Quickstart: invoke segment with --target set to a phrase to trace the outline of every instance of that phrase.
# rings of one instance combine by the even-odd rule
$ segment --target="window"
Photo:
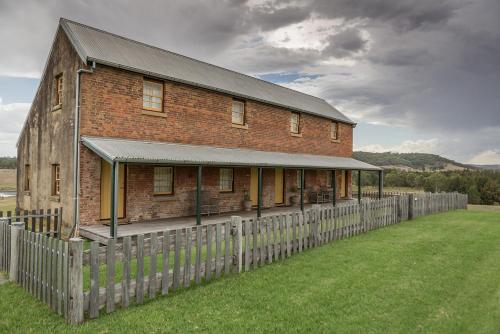
[[[338,123],[336,122],[332,122],[331,125],[331,139],[336,140],[338,140]]]
[[[54,106],[59,107],[57,106],[62,106],[62,102],[63,86],[63,78],[62,74],[59,74],[55,79],[55,100]]]
[[[173,194],[173,167],[154,167],[154,194],[161,195],[166,195]]]
[[[162,107],[163,97],[163,83],[145,80],[144,79],[143,86],[143,109],[160,112],[164,109]]]
[[[291,133],[298,134],[300,133],[300,114],[298,113],[293,113],[291,114],[290,123],[290,129]]]
[[[302,185],[301,178],[301,170],[297,170],[296,179],[297,189],[301,189]],[[305,182],[305,177],[304,179],[304,184]]]
[[[52,167],[52,195],[55,196],[59,196],[60,194],[60,165],[58,164],[53,164]]]
[[[244,125],[245,119],[245,103],[241,101],[233,100],[232,103],[232,122],[233,124]]]
[[[30,165],[26,164],[25,166],[24,175],[24,190],[26,191],[30,191],[30,187],[31,173]]]
[[[233,169],[231,168],[220,168],[220,191],[223,192],[232,192],[233,190]]]

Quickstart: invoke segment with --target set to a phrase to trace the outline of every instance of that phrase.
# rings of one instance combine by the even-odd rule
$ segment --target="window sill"
[[[52,112],[57,111],[62,109],[62,105],[60,104],[52,107]]]
[[[153,194],[153,201],[156,202],[164,202],[175,201],[176,199],[175,195],[173,194]]]
[[[232,122],[231,127],[241,129],[248,130],[248,124],[237,124],[233,123]]]
[[[58,195],[53,195],[49,197],[49,200],[53,202],[60,202],[60,196]]]
[[[336,143],[340,143],[340,139],[331,139],[333,138],[329,139],[332,141],[330,142]]]
[[[295,137],[302,138],[302,133],[292,133],[291,131],[290,135],[293,137]]]
[[[160,117],[166,118],[167,116],[168,115],[164,112],[156,111],[142,110],[142,115],[144,115]]]
[[[219,191],[219,194],[222,196],[232,196],[234,193],[234,191]]]

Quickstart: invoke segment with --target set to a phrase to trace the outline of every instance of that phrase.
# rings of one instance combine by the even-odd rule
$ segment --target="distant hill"
[[[479,167],[470,165],[462,164],[435,154],[419,153],[396,153],[388,152],[378,153],[358,151],[353,153],[354,158],[374,165],[386,168],[408,171],[436,171],[457,170],[474,169]]]
[[[0,157],[0,169],[15,169],[16,167],[16,158],[14,157]]]
[[[483,165],[479,165],[475,164],[471,166],[473,166],[480,169],[491,170],[500,170],[500,166],[499,164]]]

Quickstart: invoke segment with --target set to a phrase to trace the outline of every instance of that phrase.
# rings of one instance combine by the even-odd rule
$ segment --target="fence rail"
[[[361,203],[351,202],[327,208],[316,205],[307,211],[246,220],[234,216],[227,222],[183,228],[110,240],[105,247],[96,242],[90,242],[90,249],[84,251],[82,239],[60,240],[45,234],[21,230],[19,234],[13,234],[16,226],[0,221],[0,264],[4,269],[6,261],[18,265],[16,281],[27,291],[50,306],[54,311],[66,317],[70,323],[82,323],[85,314],[88,318],[97,318],[102,312],[111,313],[118,307],[126,308],[132,303],[141,304],[146,300],[228,275],[256,269],[270,263],[283,260],[308,249],[401,222],[419,216],[456,209],[466,209],[468,196],[456,193],[448,194],[400,194],[379,199],[365,198]],[[10,235],[18,242],[10,242],[11,250],[5,246]],[[3,255],[10,251],[11,258]]]
[[[61,228],[63,208],[55,208],[54,210],[50,209],[44,210],[43,209],[33,210],[0,211],[0,220],[6,220],[10,226],[13,222],[24,222],[25,230],[29,230],[32,232],[44,233],[51,236],[60,238],[61,234]]]

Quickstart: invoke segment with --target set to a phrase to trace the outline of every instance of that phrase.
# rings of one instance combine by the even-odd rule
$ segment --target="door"
[[[101,201],[100,206],[101,210],[100,215],[101,220],[110,220],[111,196],[111,186],[112,168],[110,164],[103,160],[101,160],[101,174],[100,195]],[[119,183],[118,206],[118,218],[124,218],[125,214],[125,164],[119,164]]]
[[[252,205],[257,206],[258,198],[258,169],[256,168],[251,168],[250,187],[250,197],[252,204]]]
[[[343,197],[347,197],[347,172],[346,170],[342,170],[341,173],[341,183],[340,196]]]
[[[283,168],[275,168],[275,204],[283,204],[284,202],[284,177]]]

